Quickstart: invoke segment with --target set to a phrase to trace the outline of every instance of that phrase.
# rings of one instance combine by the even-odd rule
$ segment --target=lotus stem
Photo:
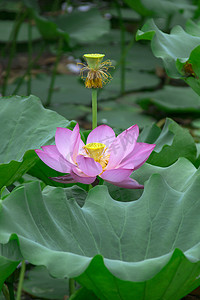
[[[92,88],[92,129],[95,129],[97,126],[97,88]]]
[[[9,299],[11,300],[15,300],[14,290],[13,286],[13,282],[8,282],[6,283],[9,291]]]
[[[43,45],[40,50],[40,51],[34,60],[35,61],[31,61],[28,63],[30,63],[25,73],[24,74],[21,78],[15,89],[12,94],[14,95],[17,94],[17,93],[19,90],[22,84],[25,77],[29,74],[31,69],[41,56],[43,51],[45,47],[45,44],[43,44]]]
[[[75,280],[73,278],[69,278],[69,296],[70,296],[75,293],[76,289],[75,288]]]
[[[25,260],[23,260],[21,264],[20,274],[18,286],[17,295],[16,300],[21,300],[21,296],[23,284],[25,272],[26,266]]]
[[[58,64],[62,54],[63,41],[63,37],[60,37],[58,43],[58,47],[56,59],[53,70],[51,78],[50,86],[49,87],[47,99],[46,104],[47,107],[50,106],[53,93],[55,81],[57,70]]]
[[[120,43],[121,49],[120,60],[121,66],[120,70],[121,74],[121,94],[124,94],[125,90],[125,74],[126,58],[126,54],[125,47],[126,49],[125,40],[125,27],[124,25],[121,11],[120,6],[117,0],[114,2],[116,3],[116,7],[119,19],[120,33]]]
[[[9,292],[8,287],[4,284],[2,288],[2,291],[4,296],[6,300],[10,300],[10,296]]]

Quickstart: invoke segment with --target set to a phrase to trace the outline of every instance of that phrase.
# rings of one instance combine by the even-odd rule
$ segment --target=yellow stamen
[[[108,73],[108,69],[112,67],[113,67],[111,61],[109,60],[102,62],[103,58],[106,55],[102,54],[85,54],[83,55],[87,63],[87,64],[78,63],[83,66],[80,71],[81,78],[85,80],[85,84],[86,88],[101,88],[108,82],[112,79],[111,75]],[[87,76],[83,75],[87,72]]]
[[[105,149],[106,145],[102,143],[88,143],[90,144],[86,144],[84,147],[88,155],[96,161],[99,162],[103,153]]]

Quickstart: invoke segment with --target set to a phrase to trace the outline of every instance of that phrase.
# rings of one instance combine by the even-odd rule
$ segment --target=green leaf
[[[4,281],[13,273],[19,263],[22,258],[19,248],[17,244],[16,240],[13,240],[8,243],[9,244],[4,245],[0,244],[0,271],[1,269],[0,276],[0,291],[1,291]]]
[[[68,32],[71,40],[75,43],[84,43],[93,42],[100,38],[105,34],[109,32],[109,21],[102,17],[98,9],[94,8],[89,10],[85,12],[75,11],[70,14],[61,15],[59,16],[54,20],[58,27],[59,28],[65,32]]]
[[[90,190],[84,206],[80,208],[73,199],[67,199],[64,189],[49,187],[45,188],[42,195],[38,182],[32,182],[16,189],[3,201],[0,216],[0,243],[7,243],[14,232],[18,240],[23,257],[33,264],[46,266],[52,275],[59,278],[74,277],[79,281],[81,285],[91,290],[101,299],[139,299],[146,299],[153,300],[157,299],[178,300],[199,285],[200,281],[199,230],[200,222],[199,218],[200,210],[199,194],[200,190],[200,175],[195,178],[183,193],[172,188],[158,174],[152,176],[146,184],[142,197],[137,201],[127,203],[114,201],[110,196],[105,186],[98,186]]]
[[[130,7],[141,15],[144,16],[149,16],[153,14],[154,13],[150,11],[143,5],[143,1],[139,0],[136,1],[132,0],[124,0]]]
[[[175,26],[172,30],[170,34],[166,34],[158,29],[153,20],[149,20],[142,28],[142,30],[137,31],[136,40],[140,40],[145,39],[151,40],[151,44],[152,50],[155,56],[163,59],[166,70],[170,77],[179,78],[188,77],[187,71],[181,72],[180,67],[176,63],[181,61],[185,65],[188,60],[191,59],[190,55],[196,59],[196,54],[192,53],[193,50],[200,45],[200,37],[190,35],[186,32],[179,26]],[[191,84],[192,89],[194,84]],[[187,80],[188,84],[191,83]],[[189,76],[193,76],[190,73]]]
[[[150,178],[152,174],[158,174],[162,175],[162,176],[169,186],[176,190],[181,192],[185,191],[192,182],[193,182],[200,171],[200,169],[197,170],[191,162],[184,158],[179,158],[177,162],[170,166],[165,168],[152,165],[146,163],[140,168],[132,173],[131,177],[135,180],[141,184],[145,184],[146,181]],[[110,195],[116,200],[126,202],[131,200],[129,199],[136,200],[141,197],[143,191],[141,190],[124,189],[105,182],[104,183],[108,188]]]
[[[33,166],[37,159],[38,159],[33,150],[39,148],[43,145],[51,143],[55,135],[56,127],[66,127],[70,125],[70,122],[65,119],[54,112],[43,108],[38,98],[34,96],[25,97],[14,96],[10,97],[0,97],[0,120],[1,132],[0,136],[3,143],[0,152],[0,187],[8,185],[21,177],[29,168]]]
[[[152,117],[144,115],[142,109],[139,107],[129,107],[131,106],[116,103],[111,109],[109,106],[110,102],[104,102],[105,103],[101,107],[105,106],[103,110],[98,112],[98,124],[106,124],[110,126],[122,129],[126,129],[134,124],[136,124],[141,128],[142,128],[146,125],[150,125],[155,121]],[[91,116],[89,115],[87,119],[90,121],[92,120]],[[109,107],[108,109],[106,108]]]
[[[177,162],[170,166],[165,168],[156,166],[146,163],[141,167],[132,173],[131,177],[139,183],[144,185],[146,181],[150,178],[152,174],[160,174],[164,179],[169,186],[175,190],[182,192],[186,190],[191,183],[193,182],[200,172],[200,169],[197,170],[191,162],[184,158],[179,158]],[[120,188],[111,184],[104,182],[104,183],[108,188],[110,194],[115,200],[120,201],[127,202],[131,200],[135,200],[141,197],[143,191],[141,190],[126,189]]]
[[[69,105],[76,105],[77,110],[80,114],[79,106],[77,104],[84,106],[90,104],[91,100],[91,95],[89,89],[86,89],[83,84],[81,85],[76,76],[72,75],[57,75],[55,80],[54,89],[51,102],[51,107],[52,109],[61,111],[62,108],[65,107],[65,111],[61,113],[70,116],[70,108],[73,108]],[[45,104],[48,91],[50,83],[51,77],[46,75],[41,75],[32,79],[32,94],[40,98],[43,104]],[[27,85],[25,81],[21,86],[17,94],[22,96],[26,95],[27,91]],[[17,84],[8,85],[7,95],[12,95]],[[82,106],[82,114],[84,114],[86,110],[84,111]],[[76,112],[72,112],[74,116]]]
[[[140,72],[133,70],[127,70],[125,74],[126,76],[125,84],[125,88],[126,92],[142,90],[143,89],[154,88],[158,85],[160,81],[159,81],[158,77],[153,74],[146,73],[144,72]],[[120,96],[121,92],[120,89],[120,85],[121,79],[119,69],[115,72],[114,72],[112,80],[105,87],[100,95],[99,99],[112,99],[116,97]]]
[[[153,104],[155,105],[161,110],[168,112],[179,112],[177,113],[188,112],[195,113],[200,112],[200,98],[191,88],[181,87],[166,86],[162,89],[154,92],[147,92],[137,95],[133,97],[133,100],[137,99],[137,103],[139,103],[142,108],[147,109],[149,105]]]
[[[164,126],[159,136],[155,140],[151,139],[151,143],[155,143],[156,145],[154,151],[149,158],[148,161],[151,164],[163,167],[166,167],[172,164],[180,157],[184,157],[188,159],[194,163],[196,159],[197,151],[195,143],[193,139],[188,130],[183,128],[176,123],[172,120],[167,118]],[[148,134],[144,133],[146,134],[139,136],[138,142],[149,142],[146,138],[148,138]],[[156,130],[155,139],[159,131]],[[152,128],[151,130],[153,131],[156,129]]]
[[[70,300],[81,300],[85,299],[90,300],[99,300],[99,298],[97,298],[95,294],[90,290],[87,289],[83,287],[83,288],[78,289],[69,299]]]
[[[93,42],[109,31],[109,21],[103,18],[97,9],[93,8],[86,12],[74,11],[70,14],[59,15],[58,17],[54,18],[45,18],[35,13],[34,17],[37,25],[40,31],[44,38],[54,40],[59,37],[63,37],[67,42],[69,41],[74,44],[80,43]]]
[[[1,42],[5,42],[9,41],[10,36],[12,32],[14,24],[14,21],[6,20],[0,20],[0,27],[4,29],[0,31],[0,40]],[[29,41],[28,40],[28,23],[22,23],[20,27],[19,32],[17,38],[17,42],[21,42],[20,43]],[[42,38],[38,30],[35,26],[32,26],[32,40],[35,41]]]
[[[196,6],[191,4],[189,1],[185,0],[178,0],[174,2],[173,0],[150,0],[152,1],[144,0],[136,0],[138,1],[132,0],[125,0],[126,3],[132,8],[144,16],[151,15],[153,14],[160,17],[166,17],[170,15],[172,15],[176,13],[181,13],[185,10],[188,14],[189,11],[192,15],[192,13],[196,8]]]
[[[28,272],[27,276],[24,281],[23,286],[23,290],[27,293],[31,295],[40,299],[46,299],[63,300],[64,296],[65,296],[69,295],[68,288],[68,279],[60,279],[54,278],[50,276],[46,268],[42,266],[37,266],[39,267],[35,267],[29,271]]]

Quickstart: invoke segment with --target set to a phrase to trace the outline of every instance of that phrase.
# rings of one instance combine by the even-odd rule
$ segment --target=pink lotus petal
[[[109,163],[108,161],[107,170],[108,170],[112,169],[118,166],[125,156],[126,157],[131,152],[133,151],[134,147],[135,147],[139,132],[139,129],[137,125],[134,125],[124,131],[119,135],[117,137],[113,143],[111,145],[109,150],[110,154]]]
[[[62,183],[75,183],[79,182],[85,184],[90,184],[95,181],[96,177],[82,177],[78,176],[75,174],[74,173],[72,177],[72,174],[67,174],[67,175],[56,177],[48,177],[54,181]]]
[[[58,151],[55,145],[53,149],[53,147],[48,146],[44,146],[43,149],[45,149],[45,153],[44,151],[39,149],[35,150],[36,153],[43,162],[50,167],[55,170],[64,173],[69,173],[71,169],[72,165],[63,158],[63,157]],[[54,149],[54,152],[53,150]]]
[[[121,182],[125,180],[131,175],[132,171],[133,170],[127,169],[114,169],[106,171],[105,171],[99,176],[103,179],[112,183],[113,182]]]
[[[135,124],[127,129],[117,136],[117,139],[120,139],[120,141],[124,150],[124,155],[123,157],[127,156],[130,152],[132,152],[136,144],[137,139],[139,134],[139,127]]]
[[[96,142],[97,143],[101,143],[105,144],[107,148],[110,146],[115,139],[115,134],[112,128],[106,125],[100,125],[90,132],[87,139],[87,144]]]
[[[87,177],[79,176],[74,172],[72,170],[71,175],[74,179],[75,180],[77,181],[75,182],[79,182],[85,184],[90,184],[94,182],[96,178],[96,176],[91,177]]]
[[[66,184],[69,183],[75,183],[78,181],[74,181],[76,180],[70,175],[72,174],[65,174],[67,175],[56,177],[48,177],[54,181]]]
[[[72,132],[72,133],[70,141],[70,154],[73,161],[74,162],[76,163],[76,158],[78,154],[79,150],[82,145],[84,145],[84,144],[81,139],[79,130],[79,126],[78,123],[77,123]]]
[[[84,155],[78,155],[76,158],[76,159],[78,166],[79,169],[88,176],[96,176],[100,174],[103,170],[102,171],[102,166],[92,158],[83,156]]]
[[[111,182],[112,184],[117,186],[120,187],[130,189],[143,189],[144,187],[144,186],[139,184],[138,182],[129,177],[129,178],[121,182]]]
[[[52,156],[56,159],[59,159],[60,155],[59,151],[58,151],[56,146],[54,145],[45,145],[47,146],[43,146],[41,147],[43,151],[51,156]]]
[[[121,168],[133,169],[135,170],[142,166],[146,161],[155,147],[157,145],[153,144],[141,143],[136,143],[136,145],[133,151],[126,157],[123,160],[120,164],[119,168],[123,167]]]
[[[77,182],[85,184],[90,184],[95,181],[96,177],[83,177],[79,176],[72,171],[71,174],[68,174],[64,176],[56,177],[51,177],[50,179],[54,180],[54,181],[66,184],[71,183],[77,183]]]
[[[63,156],[69,160],[70,156],[69,157],[70,149],[70,140],[72,135],[72,131],[68,129],[64,128],[58,127],[56,131],[55,138],[55,140],[56,146],[58,150]]]

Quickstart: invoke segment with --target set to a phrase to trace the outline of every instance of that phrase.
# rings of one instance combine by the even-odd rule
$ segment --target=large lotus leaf
[[[189,87],[181,87],[165,86],[162,90],[158,90],[154,92],[147,92],[143,93],[140,95],[133,96],[133,100],[134,102],[136,98],[139,104],[145,109],[150,105],[153,103],[155,105],[160,109],[167,112],[176,112],[180,113],[185,112],[190,112],[195,113],[200,112],[200,97]]]
[[[195,163],[197,152],[195,143],[192,137],[187,129],[181,127],[177,123],[170,119],[166,119],[165,125],[158,136],[158,130],[155,126],[145,128],[139,137],[138,142],[156,143],[156,146],[148,161],[151,164],[164,167],[168,166],[175,162],[179,157],[184,157]]]
[[[194,36],[200,37],[200,31],[199,33],[200,27],[200,23],[198,20],[195,24],[195,22],[191,20],[187,20],[186,25],[186,29],[187,33],[188,33]]]
[[[200,64],[199,60],[200,50],[200,45],[193,50],[192,51],[188,60],[185,63],[185,60],[177,59],[176,66],[179,71],[182,75],[185,82],[192,87],[195,92],[199,95],[200,95],[200,82],[199,78],[200,74]]]
[[[55,135],[56,127],[67,127],[71,123],[63,118],[63,117],[52,111],[44,109],[37,97],[33,96],[25,97],[13,96],[11,97],[0,97],[0,108],[1,106],[0,114],[1,140],[2,142],[0,152],[0,187],[10,184],[19,178],[35,163],[38,158],[35,156],[34,151],[29,151],[38,148],[42,145],[51,143]]]
[[[169,15],[172,15],[177,12],[181,12],[184,10],[193,12],[196,8],[196,7],[186,0],[182,1],[182,0],[175,1],[171,0],[154,0],[150,1],[146,0],[136,0],[138,1],[132,0],[124,0],[129,6],[144,16],[148,15],[152,15],[152,14],[165,17]]]
[[[163,59],[166,70],[171,77],[176,78],[192,78],[192,80],[185,80],[195,91],[197,90],[200,94],[200,89],[198,90],[196,86],[196,83],[198,86],[198,78],[194,75],[190,65],[191,56],[194,61],[192,67],[199,68],[199,64],[195,66],[197,59],[197,55],[196,51],[199,52],[199,50],[195,50],[200,44],[200,37],[191,35],[186,32],[179,26],[175,26],[172,30],[170,34],[166,34],[158,29],[153,20],[149,20],[137,33],[136,39],[139,40],[144,39],[151,40],[151,44],[152,50],[155,56]]]
[[[177,162],[170,166],[165,168],[156,166],[146,163],[141,167],[132,173],[131,177],[137,181],[141,184],[143,184],[149,179],[152,174],[158,174],[162,175],[162,176],[169,186],[176,190],[181,192],[185,191],[192,182],[193,182],[200,172],[200,169],[197,170],[191,162],[184,158],[179,158]],[[110,195],[116,200],[126,202],[132,200],[137,200],[141,196],[143,191],[141,190],[126,189],[120,188],[111,184],[104,182],[104,183],[108,188]]]
[[[200,281],[199,229],[200,223],[199,217],[200,209],[199,195],[200,191],[200,179],[198,175],[185,192],[179,192],[173,189],[158,174],[152,176],[146,184],[142,197],[137,201],[127,203],[114,201],[110,196],[105,186],[99,186],[90,190],[84,206],[80,208],[73,199],[67,200],[64,189],[49,187],[45,188],[42,195],[38,182],[32,182],[13,191],[1,204],[0,221],[0,243],[7,243],[11,235],[19,240],[20,249],[24,258],[36,265],[45,265],[52,275],[59,278],[74,277],[85,287],[94,291],[99,299],[138,299],[156,300],[161,299],[178,300],[199,285]]]
[[[83,12],[78,11],[74,11],[70,14],[61,15],[55,18],[45,18],[34,13],[35,17],[36,23],[40,31],[44,38],[51,39],[55,39],[60,36],[66,39],[66,42],[70,38],[73,43],[78,43],[93,42],[101,37],[101,36],[109,31],[109,21],[103,18],[97,9],[90,9],[89,11]]]
[[[14,271],[19,263],[20,260],[23,259],[20,253],[19,248],[16,242],[16,240],[12,240],[7,244],[6,245],[0,244],[0,291],[1,291],[3,284],[7,277],[9,277]]]

